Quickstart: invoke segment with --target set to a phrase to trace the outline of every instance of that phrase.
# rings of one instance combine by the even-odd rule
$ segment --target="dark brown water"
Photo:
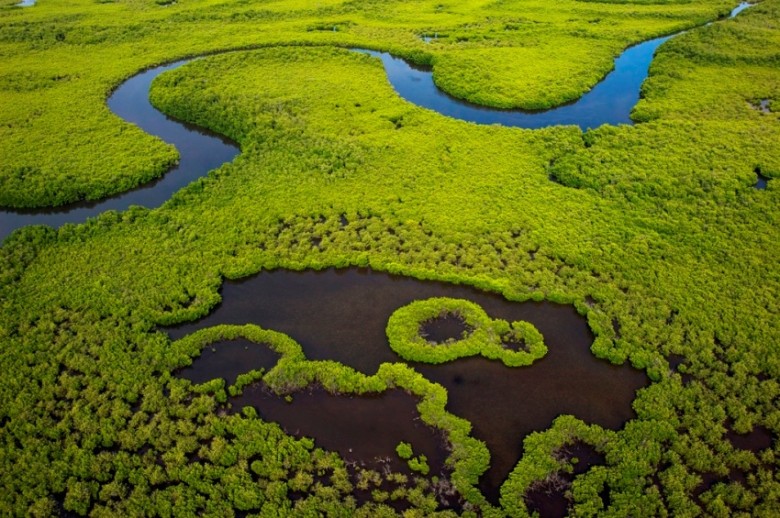
[[[670,354],[667,359],[673,372],[675,372],[679,374],[684,385],[687,385],[693,381],[694,377],[688,372],[689,364],[686,357],[678,354]]]
[[[337,361],[368,374],[374,373],[382,362],[402,362],[389,346],[384,332],[388,318],[397,309],[415,300],[436,297],[464,298],[481,305],[491,318],[531,321],[544,336],[550,352],[531,367],[509,368],[499,362],[478,358],[463,359],[437,366],[410,364],[429,379],[445,386],[449,393],[448,411],[473,422],[473,436],[486,442],[492,456],[491,467],[481,481],[481,489],[496,502],[500,485],[522,455],[522,440],[529,432],[547,429],[558,415],[571,414],[587,422],[616,430],[634,416],[631,406],[636,390],[649,382],[646,374],[626,366],[615,366],[592,355],[589,348],[594,338],[584,319],[570,306],[547,303],[513,303],[500,296],[463,286],[419,280],[354,268],[353,269],[298,272],[284,271],[265,272],[238,282],[225,282],[222,291],[223,303],[203,320],[169,330],[172,337],[181,337],[198,329],[219,324],[255,324],[287,334],[300,343],[308,359]],[[321,415],[289,411],[308,424],[313,435],[318,438]],[[289,421],[279,421],[286,429],[292,426]],[[403,439],[393,438],[394,444]]]
[[[758,455],[761,451],[772,447],[774,437],[771,430],[763,426],[755,426],[750,432],[743,434],[736,433],[732,428],[732,422],[728,419],[726,423],[727,431],[725,436],[734,448],[750,451]],[[743,470],[739,468],[733,467],[725,477],[716,473],[708,472],[699,474],[702,480],[700,484],[693,490],[693,496],[700,501],[700,495],[705,492],[711,490],[716,484],[724,484],[737,483],[747,487],[748,481],[747,473]]]
[[[470,333],[473,329],[468,326],[462,318],[453,314],[444,314],[446,315],[426,321],[420,326],[420,335],[428,341],[437,344],[443,344],[449,341],[460,340]]]
[[[550,479],[542,483],[535,485],[525,495],[526,506],[531,513],[535,513],[544,518],[562,518],[567,516],[569,510],[570,502],[565,496],[565,492],[570,486],[570,480],[557,473]]]
[[[566,493],[570,488],[575,476],[587,472],[592,466],[605,463],[605,457],[588,444],[580,442],[564,447],[558,453],[558,458],[572,465],[574,469],[571,474],[562,471],[554,474],[546,481],[535,484],[525,493],[525,500],[529,511],[537,513],[544,518],[562,517],[567,516],[571,501],[566,498]]]
[[[251,370],[263,368],[268,372],[277,362],[280,356],[264,344],[256,344],[245,339],[238,339],[211,344],[205,347],[200,356],[194,359],[191,366],[180,370],[177,375],[190,381],[196,385],[217,378],[224,378],[227,386],[234,384],[238,376]]]
[[[473,436],[486,442],[491,454],[491,467],[481,480],[480,486],[484,494],[494,501],[498,499],[498,489],[522,455],[522,439],[530,433],[548,428],[556,417],[562,414],[571,414],[588,423],[596,423],[606,428],[617,429],[634,416],[631,406],[636,390],[648,382],[643,373],[627,367],[616,367],[595,358],[582,360],[575,349],[579,344],[567,348],[565,343],[550,340],[548,355],[529,367],[511,369],[500,363],[476,357],[436,366],[417,366],[418,370],[429,379],[445,386],[449,394],[448,411],[467,419],[473,424]]]
[[[383,470],[385,465],[395,472],[412,473],[406,462],[400,459],[394,450],[401,440],[412,445],[415,456],[422,454],[427,457],[431,475],[440,475],[444,470],[444,463],[449,453],[443,435],[420,421],[416,398],[400,390],[393,390],[377,395],[357,396],[333,395],[320,388],[293,393],[291,402],[275,394],[262,384],[254,384],[246,388],[242,395],[230,400],[234,411],[239,411],[245,406],[253,406],[264,420],[278,422],[289,435],[313,437],[317,446],[338,452],[347,462],[351,461],[375,470]]]
[[[756,426],[748,434],[739,434],[730,429],[726,435],[727,438],[735,448],[747,450],[757,453],[772,446],[773,439],[772,432],[768,429],[762,426]]]

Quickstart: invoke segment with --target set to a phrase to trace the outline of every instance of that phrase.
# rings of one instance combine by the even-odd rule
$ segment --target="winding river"
[[[176,191],[209,172],[234,159],[240,150],[236,144],[222,136],[204,129],[172,119],[153,107],[149,100],[149,89],[154,78],[163,73],[178,68],[192,60],[184,60],[153,68],[137,74],[120,85],[108,99],[108,106],[116,115],[175,146],[180,154],[179,162],[163,176],[136,189],[96,202],[82,202],[49,209],[21,210],[3,210],[0,214],[0,240],[4,238],[14,230],[26,225],[43,224],[58,227],[67,223],[79,223],[108,210],[124,211],[132,205],[141,205],[148,208],[157,208],[169,199]]]
[[[492,124],[533,129],[557,125],[578,125],[583,131],[605,124],[633,124],[629,114],[638,100],[641,85],[647,76],[652,57],[658,46],[673,36],[666,36],[644,42],[626,49],[615,61],[614,69],[591,90],[575,101],[544,111],[503,110],[482,106],[455,98],[439,89],[434,83],[432,71],[427,67],[414,66],[402,59],[383,52],[363,51],[381,59],[393,87],[402,98],[414,104],[425,107],[450,117],[480,124]]]
[[[96,202],[81,202],[58,208],[26,210],[0,209],[0,240],[5,239],[12,231],[27,225],[41,224],[57,227],[67,223],[78,223],[108,210],[127,210],[132,204],[154,209],[169,199],[174,192],[234,158],[240,151],[236,144],[215,133],[171,119],[154,108],[147,98],[152,79],[163,73],[189,63],[191,59],[152,68],[137,74],[120,85],[108,99],[108,106],[117,116],[177,147],[180,155],[180,162],[159,179],[122,194]],[[382,59],[390,83],[402,98],[412,103],[450,117],[481,124],[500,124],[513,127],[536,128],[566,124],[579,125],[583,130],[606,124],[631,124],[630,111],[638,100],[641,85],[646,77],[655,51],[665,41],[680,33],[645,41],[627,49],[615,60],[615,69],[578,101],[549,110],[536,112],[494,109],[471,104],[454,98],[439,90],[434,84],[431,71],[412,66],[402,59],[383,52],[355,49]],[[729,13],[730,19],[753,4],[743,2]]]
[[[440,90],[434,83],[432,71],[427,67],[414,66],[402,59],[383,52],[359,50],[381,59],[390,82],[400,96],[413,104],[427,108],[449,117],[480,124],[498,124],[510,127],[534,129],[557,125],[578,125],[583,131],[606,124],[634,124],[629,115],[639,99],[641,86],[647,76],[656,49],[667,40],[686,31],[653,39],[627,48],[615,61],[613,70],[592,89],[576,101],[543,111],[503,110],[478,105],[457,99]],[[731,11],[728,18],[732,18],[753,4],[743,2]]]

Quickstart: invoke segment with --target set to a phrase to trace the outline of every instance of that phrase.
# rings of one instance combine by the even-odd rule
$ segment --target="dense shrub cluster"
[[[432,298],[413,302],[395,311],[389,319],[386,331],[391,348],[405,360],[428,363],[442,363],[465,357],[479,355],[492,360],[499,360],[509,367],[527,366],[545,355],[547,351],[542,335],[532,324],[522,321],[509,323],[499,319],[492,319],[476,304],[466,300],[443,298]],[[450,314],[461,319],[469,329],[464,337],[442,344],[431,344],[420,333],[421,325],[427,321]],[[524,345],[523,350],[516,351],[507,348],[507,342],[514,342]]]

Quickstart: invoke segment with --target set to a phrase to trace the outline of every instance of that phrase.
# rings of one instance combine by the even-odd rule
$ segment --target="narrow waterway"
[[[533,129],[557,125],[576,125],[585,130],[603,125],[634,124],[629,115],[639,99],[642,82],[647,78],[650,64],[658,47],[667,40],[686,31],[649,40],[628,48],[616,58],[613,70],[591,90],[575,101],[552,109],[539,111],[503,110],[473,104],[455,98],[442,91],[435,85],[431,69],[410,64],[402,58],[394,57],[388,53],[355,49],[382,59],[389,80],[398,94],[407,101],[453,118],[481,124],[492,124]],[[731,11],[728,18],[732,18],[752,5],[744,2]]]
[[[123,119],[175,146],[180,154],[179,162],[161,177],[140,187],[97,202],[81,202],[56,208],[28,210],[0,210],[0,240],[5,238],[14,230],[26,225],[41,224],[59,227],[67,223],[80,223],[103,212],[110,210],[124,211],[134,204],[153,209],[163,204],[178,190],[224,164],[233,160],[240,150],[237,144],[214,132],[172,119],[153,107],[149,100],[149,92],[152,81],[162,73],[178,68],[192,60],[184,60],[146,70],[132,77],[120,85],[109,98],[107,103],[112,112]]]
[[[155,209],[169,199],[173,193],[235,157],[240,151],[236,144],[213,132],[174,120],[155,109],[149,101],[149,90],[152,80],[159,75],[188,63],[190,59],[156,67],[142,72],[122,83],[108,99],[108,106],[116,115],[167,142],[176,146],[180,155],[179,163],[158,179],[125,193],[96,202],[82,202],[51,209],[18,210],[10,209],[0,210],[0,240],[4,240],[11,232],[23,226],[40,224],[58,227],[67,223],[79,223],[108,210],[125,210],[133,204]],[[434,84],[431,71],[412,66],[402,59],[386,53],[359,49],[354,50],[371,54],[382,60],[390,83],[402,98],[417,105],[457,119],[483,124],[500,124],[513,127],[536,128],[565,124],[577,125],[585,129],[607,124],[631,124],[630,113],[639,98],[639,92],[656,49],[675,34],[647,41],[626,49],[615,61],[615,69],[578,101],[549,110],[536,112],[502,110],[475,105],[458,100],[439,90]],[[729,14],[731,19],[752,4],[742,3]]]

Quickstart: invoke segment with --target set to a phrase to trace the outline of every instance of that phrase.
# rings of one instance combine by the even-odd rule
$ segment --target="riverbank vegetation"
[[[308,512],[389,514],[395,509],[375,501],[362,507],[355,500],[343,460],[305,439],[294,439],[250,410],[226,415],[219,406],[259,379],[289,388],[318,383],[331,390],[378,391],[391,384],[424,397],[418,408],[432,426],[450,430],[452,483],[468,503],[463,513],[526,515],[526,491],[573,467],[559,456],[561,447],[583,441],[606,459],[572,479],[568,503],[577,515],[773,516],[780,508],[778,476],[780,293],[777,93],[780,79],[770,41],[777,41],[780,1],[768,0],[733,20],[693,31],[662,47],[636,114],[643,124],[582,132],[573,126],[524,131],[457,122],[400,101],[387,83],[379,60],[335,47],[275,47],[201,59],[157,79],[151,99],[168,114],[221,132],[242,144],[240,157],[177,193],[161,208],[108,212],[82,225],[20,229],[0,249],[0,514],[45,516],[57,513],[218,515]],[[220,283],[269,269],[318,269],[352,265],[476,286],[517,301],[548,300],[575,305],[595,333],[594,355],[646,370],[653,382],[636,394],[634,419],[614,433],[565,416],[524,440],[524,455],[502,489],[499,506],[487,502],[476,485],[489,463],[488,451],[470,436],[470,423],[445,412],[446,392],[403,363],[388,364],[373,377],[327,362],[306,362],[290,338],[255,328],[219,328],[173,342],[159,327],[196,319],[218,305]],[[239,46],[299,43],[358,45],[423,56],[445,42],[425,44],[416,33],[465,24],[470,16],[454,5],[401,2],[387,5],[322,2],[312,14],[304,4],[132,3],[71,2],[64,6],[42,2],[34,8],[2,10],[1,150],[4,205],[42,205],[81,196],[92,168],[133,181],[161,172],[172,150],[111,117],[102,103],[111,87],[144,66],[184,55]],[[586,26],[576,12],[606,17],[588,37],[598,46],[611,30],[623,44],[720,14],[733,4],[696,2],[676,4],[565,2],[549,24],[549,34]],[[258,333],[254,341],[277,346],[289,370],[247,372],[231,391],[219,380],[196,386],[173,375],[208,342]],[[433,478],[407,489],[410,516],[437,512]],[[737,447],[727,437],[768,429],[772,444],[751,450]],[[658,12],[659,22],[642,26],[609,12]],[[539,4],[515,2],[506,10],[542,20]],[[39,176],[20,183],[13,174],[21,166]],[[17,91],[38,66],[34,91]],[[757,170],[769,180],[766,190],[753,189]],[[750,107],[768,98],[768,114]],[[50,81],[60,67],[71,80]],[[447,21],[434,23],[440,5]],[[454,49],[475,44],[449,41]]]
[[[568,0],[551,4],[542,0],[485,3],[476,1],[448,5],[432,0],[377,5],[357,2],[320,2],[314,5],[299,1],[257,5],[250,3],[228,6],[216,0],[181,1],[161,4],[151,0],[128,2],[98,2],[79,0],[65,4],[50,1],[30,8],[15,8],[10,1],[0,13],[0,47],[3,53],[3,71],[0,76],[0,206],[22,208],[60,205],[83,199],[94,200],[118,193],[161,175],[176,158],[176,151],[111,114],[104,100],[120,82],[143,68],[189,56],[238,48],[280,45],[332,45],[386,50],[434,66],[434,80],[448,93],[468,100],[501,107],[542,108],[574,99],[590,88],[612,68],[613,59],[625,47],[652,37],[695,26],[729,12],[732,2],[674,2],[663,5],[600,5]],[[438,34],[435,43],[426,44],[419,35]]]

